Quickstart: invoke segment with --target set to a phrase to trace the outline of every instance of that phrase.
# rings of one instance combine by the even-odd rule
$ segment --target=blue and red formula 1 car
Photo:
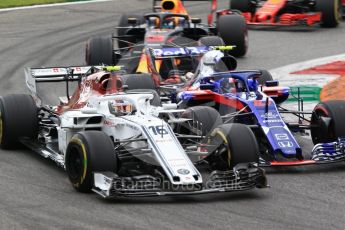
[[[340,100],[321,102],[310,112],[303,111],[303,103],[299,97],[299,110],[288,110],[281,105],[289,96],[289,87],[280,87],[278,81],[274,81],[268,71],[232,71],[236,66],[233,57],[225,55],[223,51],[233,47],[186,47],[184,48],[161,48],[151,49],[153,63],[161,60],[165,62],[180,63],[180,65],[175,65],[172,72],[179,74],[187,83],[171,85],[160,85],[161,91],[170,97],[173,102],[177,102],[181,108],[192,107],[202,105],[208,105],[219,111],[225,123],[240,123],[248,125],[252,130],[259,144],[261,166],[277,166],[300,165],[337,162],[345,160],[345,122],[343,118],[345,111],[345,102]],[[309,159],[293,134],[306,134],[307,130],[310,131],[312,140],[315,145]],[[189,57],[191,58],[190,73],[186,69],[186,65],[181,65]],[[198,63],[196,67],[192,67],[192,63]],[[211,124],[198,124],[198,126],[203,125],[209,126]],[[217,122],[209,120],[208,123]]]
[[[246,19],[249,25],[264,26],[311,26],[315,24],[319,24],[323,27],[335,27],[340,23],[342,12],[342,5],[344,5],[344,1],[340,0],[230,0],[230,10],[239,10]]]

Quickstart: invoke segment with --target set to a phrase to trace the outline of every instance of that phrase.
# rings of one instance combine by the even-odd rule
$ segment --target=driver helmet
[[[209,51],[204,54],[201,61],[202,61],[203,64],[211,66],[215,66],[221,59],[224,55],[223,53],[216,50],[211,50],[213,51]]]
[[[128,102],[121,100],[116,100],[109,102],[109,108],[111,113],[117,116],[123,116],[131,114],[134,111],[133,106],[133,105]]]

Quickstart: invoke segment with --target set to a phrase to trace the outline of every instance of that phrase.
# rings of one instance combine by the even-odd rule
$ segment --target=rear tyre
[[[328,1],[322,0],[316,0],[316,7],[315,5],[316,11],[317,11],[321,12],[322,16],[321,17],[321,26],[324,27],[330,28],[335,27],[340,23],[342,12],[342,5],[341,0],[326,0]]]
[[[230,169],[240,163],[250,163],[248,162],[259,163],[259,149],[258,144],[254,135],[252,131],[246,125],[238,123],[231,124],[223,124],[216,128],[212,131],[211,136],[210,144],[214,146],[212,150],[214,151],[209,157],[214,160],[210,162],[212,162],[214,168],[219,169],[225,170]]]
[[[28,138],[32,139],[37,138],[38,132],[38,110],[35,103],[33,99],[30,95],[22,94],[12,94],[0,98],[0,147],[4,149],[8,149],[13,148],[18,146],[19,140],[22,137]]]
[[[205,36],[207,37],[203,37],[199,39],[199,43],[202,45],[207,46],[224,46],[225,44],[222,38],[218,36]]]
[[[154,97],[151,101],[151,105],[155,106],[159,106],[161,105],[161,101],[159,95],[156,90],[157,88],[155,85],[151,75],[149,74],[126,74],[128,75],[123,75],[122,78],[123,85],[126,85],[128,88],[127,92],[148,92],[153,93]]]
[[[345,137],[345,121],[344,117],[345,111],[345,101],[341,100],[331,100],[329,101],[322,102],[316,105],[312,113],[311,124],[312,125],[311,132],[311,136],[314,144],[336,141],[338,137]]]
[[[114,58],[114,56],[113,39],[109,36],[105,37],[93,37],[88,40],[86,46],[86,50],[85,54],[86,64],[89,65],[100,65],[104,64],[107,65],[111,65],[116,64]]]
[[[150,89],[154,90],[157,88],[153,80],[151,75],[149,74],[141,73],[143,74],[129,74],[121,76],[123,85],[127,85],[128,89],[128,90],[137,89]]]
[[[260,70],[261,72],[262,73],[260,78],[258,78],[258,83],[261,85],[265,85],[266,81],[272,81],[273,79],[273,77],[269,71],[265,70]]]
[[[211,107],[203,106],[194,106],[196,107],[191,107],[186,109],[182,114],[181,117],[193,120],[191,121],[187,124],[181,125],[177,128],[179,133],[195,135],[200,135],[205,136],[209,135],[212,130],[223,123],[220,115],[218,111]]]
[[[83,131],[85,132],[80,132],[73,136],[73,137],[68,145],[65,158],[66,171],[70,181],[75,189],[80,192],[88,192],[92,189],[93,183],[93,172],[108,171],[117,172],[118,166],[118,162],[113,143],[109,136],[105,133],[100,131]]]
[[[233,50],[229,51],[229,54],[236,57],[240,57],[245,55],[247,51],[248,47],[248,35],[246,22],[243,16],[239,15],[224,15],[219,17],[217,24],[218,35],[222,38],[226,45],[234,45],[236,46]]]

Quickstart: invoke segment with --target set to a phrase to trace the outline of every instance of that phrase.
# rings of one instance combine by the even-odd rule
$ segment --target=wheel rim
[[[213,148],[212,146],[212,151],[215,152],[217,152],[217,155],[222,156],[226,155],[227,159],[227,166],[230,167],[231,165],[231,149],[229,148],[229,144],[225,134],[221,131],[217,129],[211,134],[211,140],[210,138],[209,144],[213,146],[216,146],[216,148]]]
[[[75,147],[75,149],[69,158],[69,172],[71,179],[76,180],[81,177],[83,169],[83,166],[82,159],[81,155],[77,149]]]
[[[315,114],[312,115],[312,122],[313,124],[319,126],[317,127],[312,128],[312,132],[315,134],[312,137],[313,143],[320,143],[325,141],[334,136],[334,132],[330,129],[329,124],[327,130],[324,130],[320,127],[322,127],[322,125],[327,126],[324,121],[327,117],[328,118],[330,119],[326,112],[321,109],[315,111]]]
[[[74,182],[76,181],[82,184],[86,176],[87,168],[87,159],[86,154],[85,147],[82,142],[78,139],[75,139],[71,141],[72,146],[70,148],[70,153],[68,159],[68,170],[70,179]]]

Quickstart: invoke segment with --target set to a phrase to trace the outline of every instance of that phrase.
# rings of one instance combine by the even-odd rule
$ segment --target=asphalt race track
[[[268,177],[271,188],[240,193],[216,194],[199,196],[147,198],[104,200],[93,194],[80,194],[74,191],[63,171],[52,163],[25,149],[14,151],[0,151],[0,229],[224,229],[345,229],[345,163],[326,166],[311,166],[275,169],[268,169]],[[0,95],[11,93],[25,92],[24,75],[24,67],[79,65],[84,63],[84,43],[91,35],[108,34],[113,31],[120,14],[125,11],[150,11],[151,0],[134,0],[122,1],[118,0],[111,2],[43,8],[0,13]],[[344,53],[345,23],[336,29],[316,29],[308,31],[250,31],[250,49],[247,57],[239,60],[239,67],[250,69],[260,68],[268,69],[320,57]],[[193,3],[192,14],[199,15],[208,11],[208,4]],[[305,148],[311,149],[311,141],[307,138],[300,138]]]

